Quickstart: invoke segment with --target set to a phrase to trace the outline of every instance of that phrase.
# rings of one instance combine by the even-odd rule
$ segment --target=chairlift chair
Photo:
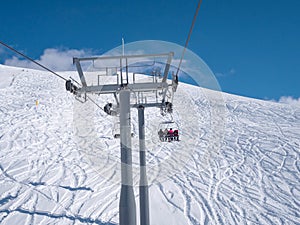
[[[160,141],[164,142],[167,141],[179,141],[179,127],[177,123],[173,121],[164,121],[159,124],[158,130],[158,134]],[[170,132],[171,129],[174,132]]]

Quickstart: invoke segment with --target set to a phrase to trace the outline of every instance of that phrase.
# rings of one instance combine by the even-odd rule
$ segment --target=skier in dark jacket
[[[105,112],[109,115],[113,114],[112,113],[111,109],[112,107],[112,103],[107,103],[104,107],[104,112]]]

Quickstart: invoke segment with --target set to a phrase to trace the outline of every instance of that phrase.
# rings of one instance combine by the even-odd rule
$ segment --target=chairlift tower
[[[69,80],[66,84],[66,88],[84,101],[86,101],[89,93],[98,95],[107,94],[112,94],[116,102],[116,108],[111,108],[113,104],[109,104],[105,111],[112,116],[112,112],[118,112],[113,114],[119,116],[120,128],[121,173],[121,193],[119,205],[119,219],[120,225],[136,225],[136,207],[133,188],[131,133],[131,116],[130,111],[132,107],[138,109],[139,135],[140,176],[140,225],[150,225],[149,212],[149,203],[148,186],[146,168],[145,124],[144,113],[144,109],[148,107],[156,107],[160,108],[162,113],[168,112],[172,112],[172,104],[173,94],[177,87],[179,80],[175,77],[168,81],[168,76],[172,59],[174,55],[173,51],[168,53],[156,54],[108,56],[83,58],[73,58],[73,62],[76,66],[81,82],[81,87],[77,87]],[[99,77],[97,85],[89,85],[81,66],[84,61],[97,62],[101,65],[102,69],[106,71],[114,65],[118,72],[115,76],[117,80],[112,84],[99,85]],[[159,77],[153,76],[151,81],[138,82],[136,79],[137,74],[128,71],[136,66],[136,62],[146,61],[153,58],[165,58],[163,74],[159,74]],[[150,101],[144,97],[147,94],[154,95],[154,101]],[[132,102],[131,95],[132,93],[137,96],[134,102]],[[167,92],[172,94],[171,98],[167,96]]]

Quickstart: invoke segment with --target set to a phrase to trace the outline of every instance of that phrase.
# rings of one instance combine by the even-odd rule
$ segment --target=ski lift
[[[116,138],[120,138],[120,122],[118,122],[114,124],[113,131],[113,137]],[[132,131],[131,133],[131,137],[134,137],[134,133]]]
[[[118,116],[118,108],[111,103],[107,103],[103,108],[103,111],[107,113],[109,115],[114,116]]]
[[[158,131],[158,135],[161,142],[172,141],[179,141],[179,127],[177,123],[173,121],[164,121],[159,124]]]

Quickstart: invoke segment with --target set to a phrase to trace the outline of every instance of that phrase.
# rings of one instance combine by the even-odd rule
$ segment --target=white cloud
[[[73,64],[73,57],[84,57],[93,55],[91,50],[64,49],[47,48],[49,49],[45,49],[43,53],[40,57],[40,59],[36,60],[39,63],[53,70],[58,71],[62,71],[75,70],[75,68]],[[20,59],[15,56],[12,57],[12,58],[5,60],[4,64],[7,65],[19,67],[31,68],[36,69],[42,69],[31,61],[23,59]]]
[[[232,67],[229,71],[225,72],[217,72],[214,74],[218,77],[225,77],[230,76],[236,74],[236,70],[233,68]]]
[[[8,57],[9,57],[9,52],[8,51],[4,46],[0,45],[0,63],[4,63],[4,59]]]
[[[237,71],[233,68],[231,68],[229,72],[230,75],[234,75],[236,72]]]
[[[297,100],[297,98],[294,98],[290,96],[282,96],[281,98],[280,96],[279,102],[281,103],[293,105],[299,105],[300,107],[300,96]]]

